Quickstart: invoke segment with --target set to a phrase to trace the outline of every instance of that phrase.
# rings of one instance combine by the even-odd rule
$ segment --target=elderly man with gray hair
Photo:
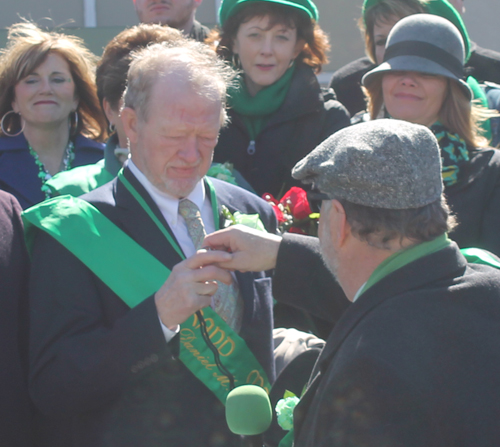
[[[500,260],[487,252],[471,248],[462,252],[446,235],[454,223],[442,195],[441,164],[438,144],[432,133],[423,126],[395,120],[379,120],[343,129],[325,141],[294,167],[293,176],[316,186],[315,198],[322,200],[318,239],[299,235],[265,235],[235,227],[207,236],[205,245],[230,251],[233,260],[218,265],[242,271],[274,268],[273,291],[276,299],[294,304],[336,322],[311,375],[306,391],[294,411],[294,429],[286,439],[294,442],[294,447],[437,446],[483,447],[497,445],[500,438],[500,383],[500,351],[498,347],[500,326]]]
[[[254,223],[272,233],[276,231],[276,217],[267,203],[248,192],[224,182],[206,177],[220,129],[226,120],[225,105],[226,89],[234,74],[207,46],[188,39],[169,44],[156,44],[137,53],[131,65],[121,118],[130,146],[131,159],[116,179],[80,198],[61,196],[32,209],[25,216],[29,233],[36,236],[32,257],[31,302],[31,393],[36,404],[48,417],[63,416],[70,418],[73,446],[181,446],[234,447],[244,441],[227,430],[223,403],[230,389],[249,382],[268,389],[274,378],[272,331],[272,303],[270,279],[265,272],[232,274],[214,265],[230,258],[230,254],[200,250],[205,234],[223,227],[227,216],[253,214]]]

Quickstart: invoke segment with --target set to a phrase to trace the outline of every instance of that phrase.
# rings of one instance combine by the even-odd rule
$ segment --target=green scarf
[[[237,80],[238,84],[228,90],[228,105],[241,115],[250,136],[251,140],[255,140],[261,131],[270,115],[277,111],[284,101],[288,92],[295,69],[295,63],[283,75],[280,79],[273,84],[260,90],[255,96],[251,96],[246,86],[244,79],[244,75],[240,75]]]
[[[455,184],[459,181],[460,167],[465,163],[469,162],[469,154],[465,140],[461,138],[458,134],[449,132],[440,122],[437,122],[430,127],[430,129],[436,137],[441,150],[442,166],[442,176],[444,184],[448,187]]]
[[[446,234],[444,234],[430,241],[418,244],[399,251],[390,256],[377,266],[363,287],[358,295],[359,296],[375,284],[391,273],[418,259],[438,251],[450,245],[451,241],[448,238]]]

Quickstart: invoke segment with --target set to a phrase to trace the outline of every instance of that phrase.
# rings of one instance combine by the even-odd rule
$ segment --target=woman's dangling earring
[[[112,134],[116,131],[116,126],[112,123],[110,122],[108,127],[109,129],[109,133]]]
[[[25,122],[22,118],[21,114],[12,110],[6,113],[5,113],[1,120],[0,125],[1,131],[2,129],[3,134],[9,137],[15,137],[23,133],[25,126]],[[11,133],[7,132],[5,125],[5,120],[7,116],[11,114],[12,113],[19,115],[20,122],[22,123],[21,128],[17,133]]]
[[[238,55],[239,54],[234,53],[233,52],[231,61],[233,66],[236,70],[242,70],[242,67],[240,59]]]
[[[289,64],[288,68],[290,68],[294,65],[295,61],[295,59],[292,59]]]

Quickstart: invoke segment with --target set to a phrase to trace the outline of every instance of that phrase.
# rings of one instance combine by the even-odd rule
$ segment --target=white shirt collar
[[[366,284],[366,283],[367,282],[363,283],[361,287],[359,288],[357,292],[353,298],[352,302],[354,303],[359,297],[364,290],[364,288]]]
[[[180,199],[162,191],[153,185],[134,163],[130,158],[127,166],[150,195],[159,208],[169,225],[173,228],[177,226],[179,201]],[[203,180],[200,180],[191,192],[186,198],[190,200],[202,210],[205,200],[205,189]]]

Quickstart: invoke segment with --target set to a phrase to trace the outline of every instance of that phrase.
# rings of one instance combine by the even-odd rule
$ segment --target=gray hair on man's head
[[[194,93],[209,100],[220,101],[222,105],[221,116],[221,126],[225,125],[228,119],[225,108],[227,89],[236,76],[236,71],[220,58],[216,54],[211,48],[204,44],[186,38],[172,42],[164,42],[151,45],[132,54],[132,61],[128,73],[127,86],[123,95],[123,107],[127,107],[135,110],[140,120],[144,122],[148,120],[149,105],[152,89],[155,84],[160,78],[169,77],[176,79],[188,85]]]

